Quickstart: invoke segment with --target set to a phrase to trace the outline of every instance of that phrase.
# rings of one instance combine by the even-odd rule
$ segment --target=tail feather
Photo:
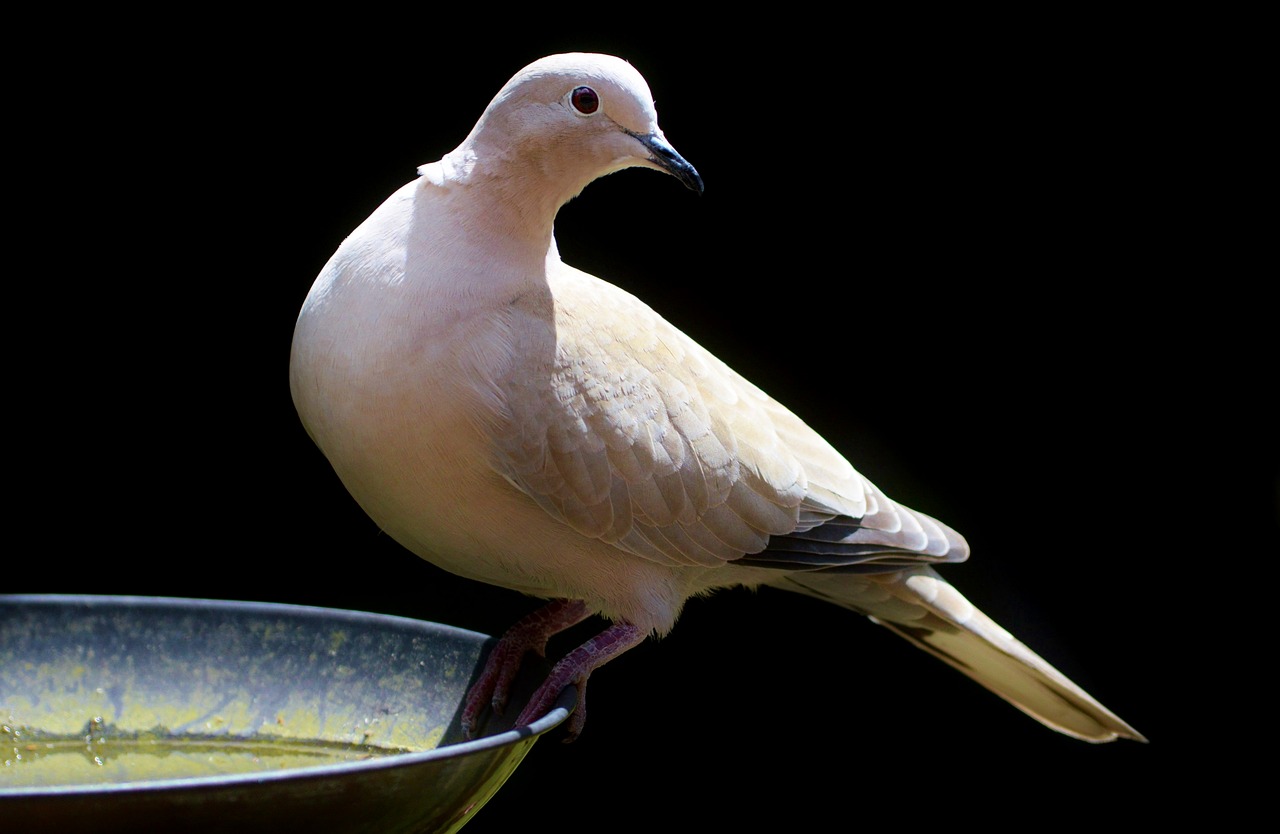
[[[879,576],[825,574],[821,571],[792,573],[775,586],[808,595],[860,612],[960,671],[1033,718],[1059,732],[1089,742],[1100,743],[1125,738],[1146,742],[1143,736],[979,610],[931,568],[925,567]]]

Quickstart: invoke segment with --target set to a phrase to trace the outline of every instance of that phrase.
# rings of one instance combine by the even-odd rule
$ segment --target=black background
[[[1216,808],[1245,789],[1221,787],[1228,738],[1251,738],[1260,702],[1256,665],[1237,662],[1219,628],[1267,602],[1248,566],[1277,553],[1273,308],[1242,248],[1260,230],[1219,187],[1240,184],[1251,119],[1209,77],[1211,32],[1154,21],[787,15],[698,21],[667,8],[621,27],[574,11],[551,23],[479,26],[435,9],[410,19],[337,18],[278,24],[245,18],[162,25],[158,38],[58,38],[21,88],[15,175],[34,186],[10,232],[23,266],[10,276],[11,521],[16,542],[1,574],[8,591],[166,595],[298,603],[392,613],[497,634],[537,603],[441,573],[380,534],[347,495],[301,428],[289,397],[286,365],[294,319],[313,278],[340,240],[390,192],[461,141],[493,94],[523,64],[553,51],[606,51],[628,58],[649,80],[668,139],[705,177],[703,197],[652,171],[624,171],[597,182],[561,211],[556,232],[564,259],[633,291],[806,419],[896,500],[944,519],[970,539],[972,559],[945,572],[970,598],[1152,740],[1092,746],[1053,734],[927,655],[851,613],[777,593],[728,592],[692,602],[669,638],[641,646],[594,674],[586,733],[570,746],[552,732],[469,827],[476,834],[531,824],[591,830],[812,829],[872,823],[931,827],[951,815],[983,825],[1150,820],[1154,808]]]

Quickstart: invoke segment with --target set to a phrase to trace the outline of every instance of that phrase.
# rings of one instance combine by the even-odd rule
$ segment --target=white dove
[[[582,732],[590,672],[651,636],[669,633],[688,599],[730,586],[771,586],[816,597],[866,615],[963,672],[1048,727],[1091,743],[1144,737],[974,607],[933,569],[969,556],[964,538],[931,517],[892,502],[811,428],[635,297],[561,261],[552,231],[558,210],[596,178],[630,167],[656,168],[701,193],[700,175],[665,139],[646,80],[628,63],[613,56],[577,53],[549,56],[521,69],[496,95],[463,143],[395,192],[344,240],[314,281],[297,320],[291,354],[290,389],[302,423],[352,496],[380,528],[413,553],[455,574],[552,601],[502,635],[467,698],[463,721],[470,733],[487,703],[500,710],[526,651],[544,652],[549,637],[596,614],[610,622],[603,631],[559,660],[516,720],[522,726],[544,714],[569,684],[579,691],[567,738]]]

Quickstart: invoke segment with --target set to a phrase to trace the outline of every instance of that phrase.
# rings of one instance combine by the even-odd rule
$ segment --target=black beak
[[[630,135],[646,147],[650,152],[650,160],[675,177],[687,187],[699,194],[703,194],[704,188],[702,179],[694,167],[681,156],[662,138],[654,134],[643,135],[627,131]]]

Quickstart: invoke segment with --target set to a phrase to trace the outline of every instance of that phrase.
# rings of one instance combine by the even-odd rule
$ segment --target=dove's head
[[[523,68],[496,95],[465,142],[450,155],[455,168],[491,177],[519,179],[521,188],[543,189],[559,205],[573,197],[595,178],[629,167],[648,167],[671,174],[699,194],[704,186],[696,170],[672,148],[661,131],[649,86],[634,66],[618,58],[602,54],[571,53],[545,57]]]

